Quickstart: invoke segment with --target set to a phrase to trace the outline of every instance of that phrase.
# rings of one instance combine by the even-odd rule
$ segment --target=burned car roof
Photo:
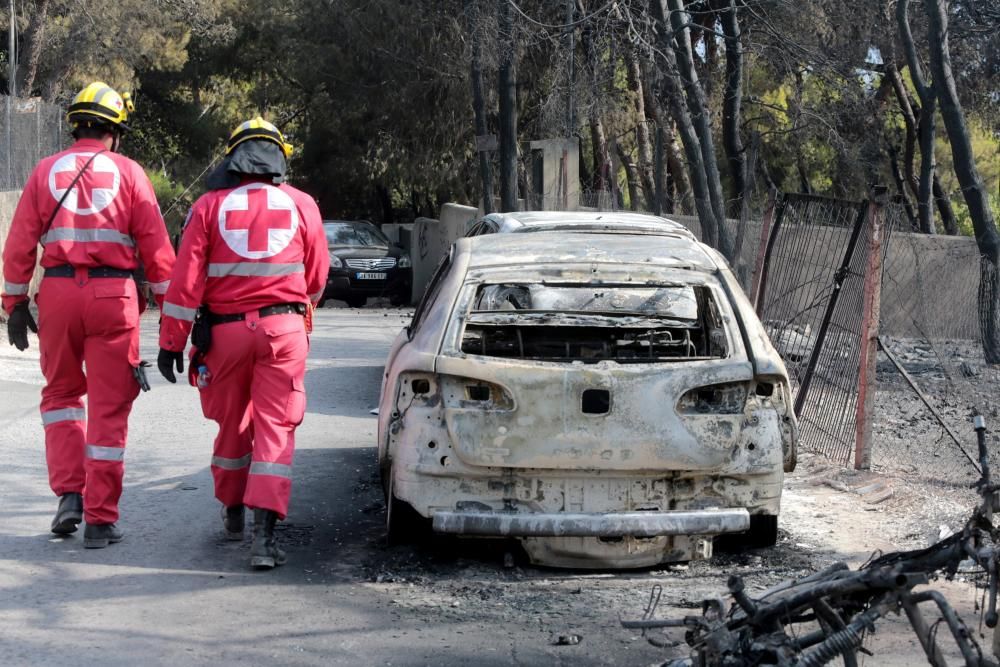
[[[529,234],[497,234],[461,239],[456,244],[456,252],[467,254],[470,268],[480,268],[509,265],[599,263],[631,264],[714,272],[719,268],[700,243],[688,238],[665,235],[643,237],[640,243],[634,236],[609,233],[575,234],[554,230]]]
[[[603,230],[630,233],[660,233],[675,234],[695,238],[687,227],[673,220],[643,213],[630,213],[619,211],[601,211],[597,212],[579,211],[515,211],[508,213],[491,213],[485,217],[494,221],[500,226],[500,231],[515,232],[529,232],[551,228],[569,229],[585,231],[592,230]]]

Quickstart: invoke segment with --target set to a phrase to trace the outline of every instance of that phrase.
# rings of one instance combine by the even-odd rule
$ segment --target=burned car
[[[468,536],[518,538],[533,563],[564,567],[638,567],[710,557],[715,536],[743,533],[735,538],[755,547],[775,543],[784,471],[794,468],[797,434],[786,370],[724,259],[714,250],[686,237],[540,231],[532,234],[492,234],[458,240],[431,280],[410,326],[396,339],[386,364],[379,411],[379,466],[387,496],[389,537],[407,529],[414,514],[429,520],[434,531]]]
[[[695,240],[694,235],[683,225],[673,220],[652,215],[618,211],[612,212],[584,212],[521,211],[488,214],[470,226],[465,236],[471,237],[489,234],[526,233],[545,231],[572,231],[580,233],[609,233],[675,235]]]

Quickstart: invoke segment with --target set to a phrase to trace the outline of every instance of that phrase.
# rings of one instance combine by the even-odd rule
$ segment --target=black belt
[[[276,315],[293,313],[305,316],[306,308],[305,304],[299,303],[287,303],[285,304],[279,304],[262,308],[257,311],[260,318]],[[227,314],[220,314],[208,312],[207,317],[209,324],[214,325],[238,321],[244,321],[246,318],[246,313]]]
[[[89,267],[87,270],[89,278],[132,278],[134,274],[132,270],[119,269],[110,267],[99,266],[97,267]],[[75,277],[76,273],[75,267],[68,265],[61,265],[53,267],[48,267],[44,269],[44,277],[66,277],[70,278]]]

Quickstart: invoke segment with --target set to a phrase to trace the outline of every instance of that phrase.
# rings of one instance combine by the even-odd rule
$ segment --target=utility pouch
[[[146,392],[150,390],[150,384],[149,384],[146,372],[146,368],[152,365],[147,361],[140,361],[138,366],[132,367],[132,373],[142,392]]]
[[[212,337],[211,332],[211,325],[209,321],[207,307],[201,306],[198,310],[191,331],[191,344],[203,355],[210,350]]]

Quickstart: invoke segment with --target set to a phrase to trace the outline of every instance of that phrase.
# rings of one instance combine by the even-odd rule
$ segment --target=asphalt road
[[[376,405],[383,359],[393,337],[410,316],[405,310],[327,308],[318,314],[306,379],[309,408],[297,436],[292,507],[280,533],[290,563],[269,573],[248,569],[248,539],[243,544],[224,541],[209,468],[214,426],[202,418],[195,388],[152,377],[153,390],[137,399],[131,417],[121,521],[126,540],[103,550],[83,550],[81,534],[63,540],[47,532],[56,501],[48,488],[38,402],[41,385],[36,337],[25,354],[5,345],[0,350],[0,634],[0,665],[140,664],[363,665],[651,664],[662,652],[617,627],[617,608],[599,603],[608,575],[581,579],[528,568],[503,568],[503,551],[486,549],[384,547],[382,499],[375,476],[375,419],[368,411]],[[143,317],[143,357],[155,360],[156,313]],[[577,628],[584,640],[578,645],[558,646],[558,634]],[[636,581],[637,597],[628,588],[630,606],[640,612],[648,586]]]

